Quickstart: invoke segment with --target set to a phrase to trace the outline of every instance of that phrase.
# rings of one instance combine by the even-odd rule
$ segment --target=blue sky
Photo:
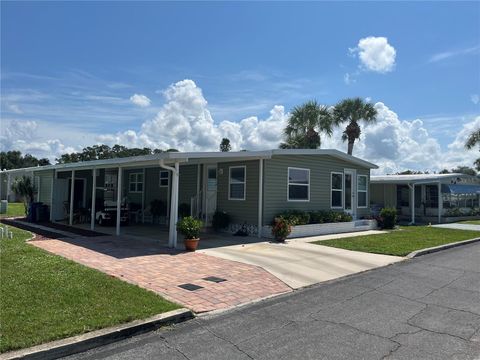
[[[99,3],[70,2],[58,3],[1,2],[1,33],[2,149],[15,148],[50,157],[93,143],[123,141],[126,145],[175,146],[185,149],[209,150],[219,137],[226,134],[235,138],[234,143],[239,148],[255,148],[276,143],[281,127],[272,128],[273,123],[282,124],[292,107],[312,98],[326,104],[333,104],[342,98],[358,96],[383,105],[381,126],[365,132],[364,144],[359,146],[357,155],[373,157],[388,169],[431,165],[431,158],[420,164],[414,159],[401,163],[406,155],[396,151],[379,155],[392,130],[393,147],[410,143],[408,137],[421,144],[430,142],[438,159],[435,167],[447,166],[463,160],[458,146],[459,134],[475,126],[480,112],[480,2],[366,3],[292,3],[288,2],[238,3],[152,3],[107,2]],[[205,139],[192,137],[180,139],[178,134],[200,132],[205,128]],[[336,139],[327,139],[325,145],[344,148]],[[140,103],[131,99],[136,94],[148,101]],[[412,134],[401,133],[402,129],[410,126]],[[183,122],[179,129],[169,128]],[[373,39],[361,45],[360,40]],[[415,139],[420,132],[424,138]]]

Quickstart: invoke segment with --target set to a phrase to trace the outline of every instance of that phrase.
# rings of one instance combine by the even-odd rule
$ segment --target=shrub
[[[305,225],[309,223],[310,219],[310,214],[307,212],[299,210],[289,210],[281,213],[276,216],[276,217],[280,217],[287,221],[290,225],[294,226],[299,225]]]
[[[214,214],[212,220],[212,226],[216,232],[217,231],[227,228],[230,223],[230,215],[227,213],[223,211],[219,211],[217,210]]]
[[[272,227],[272,234],[278,242],[279,241],[283,241],[290,235],[291,231],[291,226],[288,220],[282,217],[276,217],[273,222]]]
[[[446,216],[451,217],[458,217],[466,215],[462,212],[462,210],[458,208],[451,208],[453,209],[448,209],[445,214]]]
[[[203,226],[203,222],[190,216],[189,216],[182,218],[177,224],[177,230],[183,234],[186,240],[187,239],[194,239],[199,237],[200,231]]]
[[[380,216],[382,220],[382,224],[381,228],[386,229],[393,229],[395,226],[397,219],[397,210],[394,208],[383,208],[380,212]]]

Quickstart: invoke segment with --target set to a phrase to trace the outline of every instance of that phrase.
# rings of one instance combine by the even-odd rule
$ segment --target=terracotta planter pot
[[[195,238],[193,239],[184,239],[185,249],[188,251],[194,251],[197,249],[199,240],[200,240],[199,238]]]

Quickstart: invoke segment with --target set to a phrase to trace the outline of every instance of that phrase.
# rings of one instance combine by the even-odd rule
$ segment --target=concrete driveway
[[[352,251],[307,243],[301,239],[297,240],[290,240],[283,244],[268,242],[218,247],[201,250],[200,252],[212,256],[258,266],[266,270],[287,284],[294,289],[333,279],[401,261],[402,257],[372,254]],[[316,238],[309,238],[311,242]]]

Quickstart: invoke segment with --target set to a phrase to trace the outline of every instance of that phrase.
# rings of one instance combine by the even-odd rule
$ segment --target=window
[[[310,189],[310,169],[292,168],[288,167],[288,201],[309,201]]]
[[[360,208],[366,208],[367,206],[367,187],[368,189],[367,182],[367,176],[365,175],[358,175],[357,184],[357,198],[358,204],[356,205]]]
[[[143,174],[141,173],[131,173],[129,176],[129,192],[134,193],[143,192]]]
[[[426,188],[426,197],[425,206],[431,208],[438,208],[438,186],[436,185],[426,185],[425,190]]]
[[[160,175],[159,184],[160,187],[168,187],[169,185],[169,172],[167,171],[160,171]]]
[[[331,208],[343,208],[343,173],[331,173]]]
[[[207,190],[210,191],[216,191],[217,189],[217,170],[216,166],[212,167],[208,167],[207,170]]]
[[[229,200],[245,200],[246,184],[246,170],[245,166],[241,166],[237,167],[229,167]]]

